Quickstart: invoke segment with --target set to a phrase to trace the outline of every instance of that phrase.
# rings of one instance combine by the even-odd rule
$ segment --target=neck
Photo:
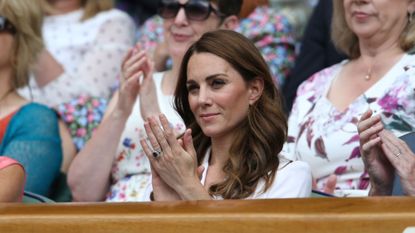
[[[12,74],[11,70],[0,70],[0,98],[4,96],[6,93],[10,91],[12,85],[11,84],[11,80]]]
[[[211,155],[210,161],[210,165],[215,165],[224,166],[230,156],[230,148],[234,140],[233,137],[221,137],[219,138],[212,138]]]

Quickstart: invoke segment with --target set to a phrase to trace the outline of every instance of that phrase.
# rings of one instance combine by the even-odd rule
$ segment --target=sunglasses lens
[[[159,8],[158,11],[159,15],[163,18],[174,18],[177,14],[180,8],[180,6],[178,2],[163,2]]]
[[[209,17],[210,11],[210,6],[208,1],[197,1],[193,2],[189,2],[186,6],[185,8],[186,14],[187,17],[192,20],[198,20],[198,21],[207,19]]]

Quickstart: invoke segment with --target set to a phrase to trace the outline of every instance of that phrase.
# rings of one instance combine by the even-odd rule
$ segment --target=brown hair
[[[357,37],[354,33],[349,27],[346,21],[343,3],[342,1],[333,0],[333,14],[332,27],[331,34],[333,42],[338,49],[348,55],[351,59],[355,59],[361,55]],[[409,19],[406,26],[400,35],[399,42],[400,48],[404,51],[408,51],[415,46],[415,22],[409,22]]]
[[[210,138],[203,134],[192,113],[188,102],[187,77],[187,69],[190,58],[197,53],[210,53],[218,56],[227,61],[235,70],[239,72],[247,83],[258,78],[262,79],[264,83],[264,89],[261,96],[249,109],[248,115],[238,129],[237,137],[231,146],[229,151],[230,157],[223,169],[227,176],[225,181],[211,186],[209,190],[211,195],[219,195],[226,199],[238,199],[245,198],[253,194],[260,178],[265,180],[265,192],[273,182],[279,163],[278,155],[286,139],[287,127],[286,118],[282,106],[281,96],[274,84],[268,67],[262,56],[252,42],[240,34],[230,30],[220,30],[206,33],[196,42],[191,46],[184,56],[181,65],[178,84],[176,88],[174,101],[175,107],[187,126],[192,129],[194,144],[197,152],[199,164],[202,160],[211,143]]]
[[[25,86],[28,84],[30,69],[37,59],[37,57],[43,48],[43,44],[41,36],[41,29],[43,17],[42,16],[42,12],[37,1],[29,0],[9,1],[11,0],[0,0],[0,14],[9,20],[16,30],[14,37],[14,51],[12,59],[13,75],[16,77],[12,79],[12,89],[14,90]]]

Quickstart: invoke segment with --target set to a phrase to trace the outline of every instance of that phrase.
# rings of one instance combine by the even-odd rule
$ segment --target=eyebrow
[[[220,73],[216,74],[210,75],[205,78],[206,81],[209,81],[219,76],[228,76],[224,73]],[[189,80],[185,83],[190,83],[195,82],[194,80]]]

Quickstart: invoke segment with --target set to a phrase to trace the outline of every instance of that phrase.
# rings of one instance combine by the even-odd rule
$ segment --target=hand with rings
[[[193,146],[193,142],[190,129],[186,130],[182,139],[177,139],[167,119],[163,114],[159,118],[161,125],[160,125],[155,117],[150,117],[144,125],[150,145],[148,145],[146,140],[141,140],[140,142],[144,151],[151,163],[153,178],[153,186],[154,196],[156,200],[165,199],[166,196],[170,196],[173,191],[182,199],[184,199],[184,193],[187,193],[188,189],[192,189],[192,187],[196,187],[200,188],[201,184],[199,180],[198,173],[196,152]],[[153,177],[155,173],[157,176]]]
[[[382,142],[381,147],[391,165],[393,166],[394,170],[393,172],[397,174],[400,178],[402,189],[405,194],[410,195],[415,195],[415,155],[406,143],[402,140],[389,131],[385,130],[379,134]]]

